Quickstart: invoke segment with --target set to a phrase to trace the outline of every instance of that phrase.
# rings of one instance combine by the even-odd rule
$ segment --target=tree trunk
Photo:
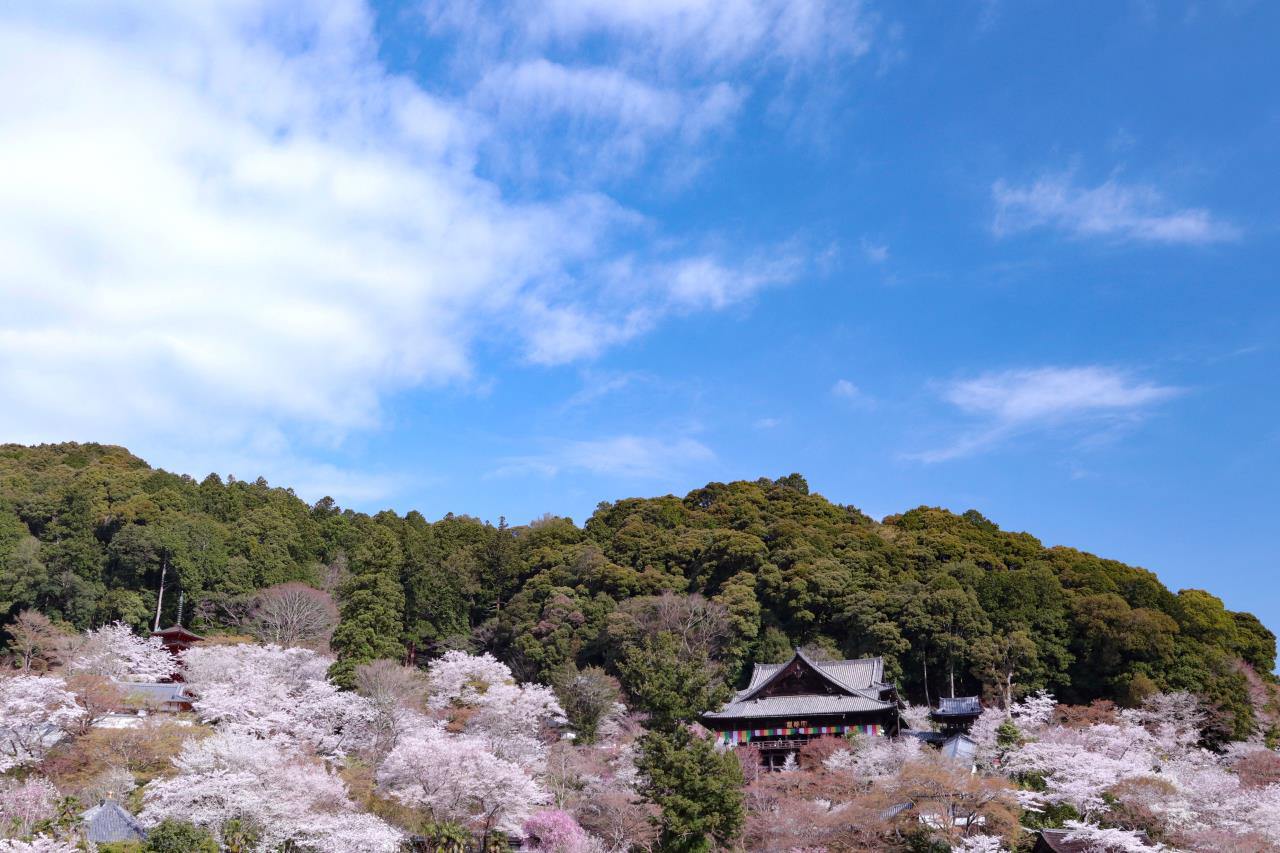
[[[925,693],[926,705],[931,706],[931,701],[929,696],[928,681],[927,658],[927,644],[922,651],[923,684]]]
[[[167,553],[162,556],[162,571],[158,595],[153,631],[159,631],[160,627],[161,609],[163,600],[164,584],[167,568]]]
[[[956,640],[956,636],[952,633],[949,637],[947,660],[948,667],[949,689],[950,698],[955,698],[954,671],[954,663]]]

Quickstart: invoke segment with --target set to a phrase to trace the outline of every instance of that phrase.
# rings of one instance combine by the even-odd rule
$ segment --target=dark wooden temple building
[[[764,766],[779,766],[811,739],[826,735],[843,735],[854,732],[872,735],[897,735],[899,724],[897,696],[892,685],[883,682],[883,658],[831,661],[816,661],[797,649],[791,661],[779,664],[756,664],[749,685],[720,710],[703,715],[702,723],[715,732],[720,743],[759,750]]]
[[[983,712],[979,696],[960,697],[940,698],[937,707],[932,710],[931,716],[941,731],[947,734],[954,734],[968,731],[974,722]]]

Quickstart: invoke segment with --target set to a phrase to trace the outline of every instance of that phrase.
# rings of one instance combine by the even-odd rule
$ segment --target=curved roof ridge
[[[832,661],[816,661],[799,648],[795,648],[792,660],[779,664],[756,664],[748,687],[735,697],[735,701],[749,700],[779,678],[792,662],[800,660],[836,687],[855,695],[879,701],[879,694],[872,695],[874,686],[883,672],[883,657],[873,657]],[[869,665],[870,672],[867,686],[860,686],[848,680],[848,674],[831,671],[837,667],[849,669],[858,664]]]

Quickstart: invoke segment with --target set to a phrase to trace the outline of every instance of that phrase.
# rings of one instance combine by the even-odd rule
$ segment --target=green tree
[[[719,667],[706,658],[688,653],[672,633],[664,631],[655,636],[644,637],[639,644],[631,647],[619,662],[619,671],[635,705],[649,714],[648,725],[651,729],[668,731],[696,720],[699,714],[723,704],[731,693],[721,676]]]
[[[670,730],[648,732],[639,739],[640,749],[637,766],[644,780],[640,789],[643,796],[662,810],[659,820],[661,850],[673,853],[703,853],[719,847],[728,847],[741,832],[744,816],[742,789],[743,777],[737,757],[730,751],[718,752],[711,741],[694,735],[687,727],[681,726]]]
[[[1018,630],[1008,634],[997,634],[977,639],[972,646],[973,673],[986,687],[999,693],[1004,708],[1010,708],[1015,698],[1015,685],[1018,674],[1034,665],[1037,659],[1037,646],[1026,631]]]
[[[616,680],[599,667],[590,666],[580,669],[571,663],[558,670],[553,676],[552,683],[562,708],[580,743],[590,744],[595,741],[600,723],[621,699],[621,690]]]
[[[340,621],[331,640],[331,645],[338,657],[329,674],[337,684],[347,688],[353,688],[355,666],[377,659],[401,659],[404,651],[401,619],[404,607],[404,596],[399,577],[402,555],[401,548],[395,536],[382,525],[373,525],[368,538],[352,555],[350,576],[338,591],[341,600]]]
[[[219,853],[219,847],[211,833],[207,830],[187,822],[169,818],[163,821],[149,832],[144,850],[148,853]]]

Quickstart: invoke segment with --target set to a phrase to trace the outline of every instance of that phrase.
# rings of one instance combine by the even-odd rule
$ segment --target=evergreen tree
[[[661,849],[675,853],[697,853],[728,844],[740,833],[744,818],[741,767],[732,752],[717,752],[711,740],[693,735],[690,725],[698,714],[722,703],[730,692],[720,677],[720,670],[708,660],[689,653],[671,632],[663,631],[630,649],[619,664],[635,702],[649,714],[646,734],[639,739],[640,754],[636,764],[644,778],[641,793],[660,809]]]
[[[351,557],[351,574],[339,590],[341,602],[341,620],[332,637],[331,646],[339,658],[329,672],[335,682],[347,688],[353,687],[355,666],[377,659],[399,659],[403,652],[401,617],[404,609],[404,595],[399,576],[403,558],[401,548],[395,536],[383,525],[374,525],[368,537]]]
[[[717,752],[711,740],[695,736],[688,727],[681,726],[667,731],[649,731],[640,738],[640,754],[636,764],[644,779],[640,789],[646,799],[660,807],[661,850],[671,853],[702,853],[718,846],[729,846],[741,831],[744,819],[741,766],[732,751]]]
[[[144,850],[148,853],[217,853],[219,848],[213,836],[206,830],[187,822],[167,818],[149,832]]]

